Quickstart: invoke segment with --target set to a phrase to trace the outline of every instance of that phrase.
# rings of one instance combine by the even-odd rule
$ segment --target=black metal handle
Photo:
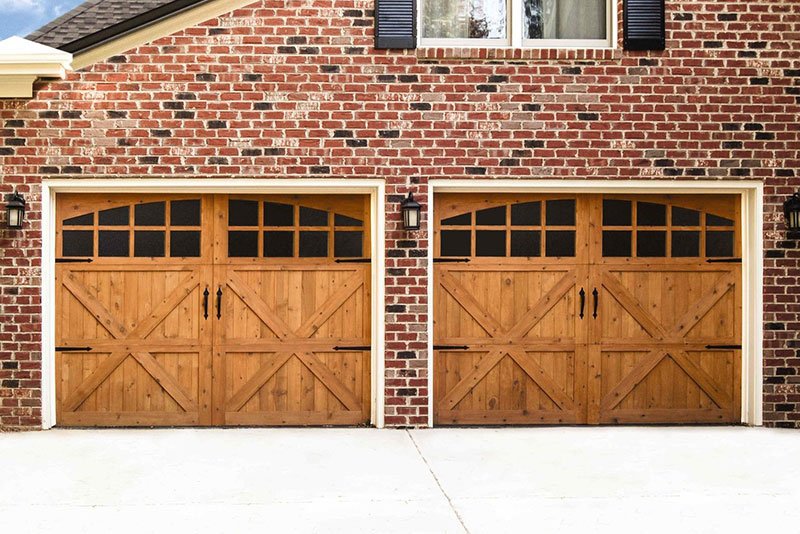
[[[223,292],[221,287],[219,287],[217,292],[216,294],[217,298],[216,307],[217,315],[216,313],[217,319],[221,319],[222,313],[221,307],[222,303],[222,298]]]
[[[92,347],[69,347],[63,346],[65,347],[56,347],[55,350],[57,352],[89,352],[93,350]]]
[[[353,352],[358,351],[364,351],[371,350],[371,346],[335,346],[333,351],[349,351]]]
[[[209,297],[210,293],[208,287],[206,287],[203,293],[203,297],[204,297],[203,301],[204,313],[204,319],[207,320],[209,315],[208,310],[209,301]]]
[[[434,345],[432,349],[437,350],[450,351],[455,350],[468,350],[469,348],[468,346],[464,345]]]
[[[597,289],[598,288],[594,288],[592,293],[593,297],[593,318],[596,319],[598,315],[599,293]]]
[[[580,311],[579,316],[581,320],[584,318],[585,298],[586,294],[584,288],[581,288],[579,293],[580,299]]]

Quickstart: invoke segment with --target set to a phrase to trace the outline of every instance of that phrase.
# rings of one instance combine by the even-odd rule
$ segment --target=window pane
[[[172,231],[170,237],[170,256],[174,258],[177,257],[200,257],[200,252],[201,240],[199,231]]]
[[[294,225],[294,206],[289,204],[266,202],[264,204],[264,226],[287,227]]]
[[[129,256],[129,231],[100,231],[98,243],[99,256],[104,257],[125,257]]]
[[[631,226],[632,222],[632,203],[629,201],[621,200],[603,199],[603,226]]]
[[[228,222],[229,226],[258,226],[258,218],[259,204],[257,201],[241,200],[232,200],[229,200],[229,209]],[[257,234],[256,239],[257,242]]]
[[[93,243],[94,232],[90,230],[86,231],[63,231],[62,254],[65,257],[90,257],[94,255]]]
[[[576,231],[546,231],[546,243],[545,248],[547,257],[575,257],[575,249]]]
[[[531,39],[606,39],[606,0],[525,0],[525,18],[523,22],[526,38]]]
[[[666,206],[662,204],[658,204],[643,202],[637,202],[637,222],[639,226],[666,226]]]
[[[706,234],[706,257],[734,257],[734,232],[730,231],[708,231]]]
[[[504,257],[506,254],[506,231],[486,231],[480,230],[476,232],[476,256],[485,257]]]
[[[363,221],[358,219],[353,218],[343,215],[339,214],[335,214],[334,218],[334,222],[335,226],[340,227],[363,227]]]
[[[328,212],[312,208],[302,207],[300,209],[300,226],[328,226]]]
[[[342,258],[355,257],[363,257],[363,232],[359,231],[336,231],[334,237],[334,256]]]
[[[141,204],[135,206],[135,226],[165,226],[165,202]]]
[[[602,247],[604,257],[630,257],[632,254],[632,232],[628,231],[604,231]]]
[[[637,257],[666,257],[666,231],[639,231],[637,234]]]
[[[306,231],[300,232],[299,253],[300,257],[328,257],[328,232],[320,231]]]
[[[64,220],[63,223],[64,226],[92,226],[94,223],[94,213],[89,213],[84,215]]]
[[[575,226],[576,216],[575,200],[554,200],[546,202],[546,224],[549,226]]]
[[[165,231],[136,231],[134,234],[134,257],[165,257]]]
[[[528,203],[516,204],[512,206],[511,220],[511,224],[515,226],[539,226],[541,223],[541,202],[530,202]]]
[[[289,258],[294,256],[293,246],[294,244],[294,232],[288,231],[277,231],[273,232],[264,232],[264,256],[270,258]]]
[[[463,226],[471,224],[471,213],[467,213],[460,215],[443,220],[442,219],[441,226],[454,226],[461,225]]]
[[[677,207],[672,207],[672,225],[685,227],[688,226],[700,226],[700,212],[694,210]]]
[[[672,257],[700,257],[700,231],[672,231]]]
[[[201,222],[201,213],[200,200],[180,200],[178,201],[171,201],[170,206],[171,213],[170,220],[172,226],[200,226]]]
[[[258,232],[254,231],[228,231],[228,257],[258,257]]]
[[[485,225],[504,226],[506,223],[506,206],[500,206],[500,207],[485,209],[476,212],[476,225]]]
[[[422,33],[424,38],[493,39],[505,39],[507,35],[507,0],[423,0],[423,16]]]
[[[105,210],[99,212],[99,224],[103,226],[127,226],[129,223],[129,219],[130,209],[126,205],[125,207],[116,208]]]
[[[706,221],[706,226],[734,226],[734,221],[730,219],[725,218],[716,216],[711,214],[707,214]]]
[[[465,257],[471,255],[471,232],[468,230],[450,230],[441,232],[441,256],[446,257]]]
[[[511,242],[511,255],[514,257],[537,257],[541,255],[541,231],[512,231]]]

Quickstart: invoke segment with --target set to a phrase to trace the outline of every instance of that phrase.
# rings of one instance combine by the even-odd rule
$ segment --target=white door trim
[[[428,225],[430,234],[428,256],[428,271],[430,275],[428,287],[429,317],[434,317],[433,282],[433,248],[434,194],[439,193],[485,193],[515,192],[526,193],[611,193],[623,191],[632,194],[739,194],[742,200],[743,277],[742,344],[742,423],[752,426],[761,426],[763,422],[763,196],[763,182],[747,180],[738,181],[728,180],[711,181],[643,180],[430,180],[428,190]],[[433,320],[428,325],[429,426],[433,427],[433,379]]]
[[[372,405],[371,423],[378,428],[384,428],[385,340],[385,241],[385,181],[378,179],[355,180],[343,179],[301,179],[297,180],[243,179],[151,179],[105,179],[43,180],[42,185],[42,378],[42,428],[49,429],[56,425],[55,341],[55,259],[54,240],[56,224],[55,200],[58,193],[124,193],[277,194],[369,194],[371,198],[372,250],[373,265],[372,274]]]

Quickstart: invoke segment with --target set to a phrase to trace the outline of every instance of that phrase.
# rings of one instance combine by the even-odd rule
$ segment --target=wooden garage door
[[[739,420],[741,296],[739,290],[741,276],[737,198],[733,197],[629,197],[593,195],[493,195],[489,198],[458,194],[436,197],[434,297],[434,391],[435,419],[438,424],[511,424],[651,422],[734,422]]]
[[[219,195],[110,195],[63,195],[58,197],[57,258],[57,421],[62,426],[286,425],[358,424],[370,421],[370,246],[367,197],[231,197]]]

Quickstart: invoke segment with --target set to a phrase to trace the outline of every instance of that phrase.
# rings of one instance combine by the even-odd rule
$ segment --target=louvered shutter
[[[375,0],[376,37],[375,47],[381,49],[411,49],[416,48],[416,0]]]
[[[626,50],[664,50],[666,46],[665,15],[665,0],[625,0],[624,13],[624,46]]]

